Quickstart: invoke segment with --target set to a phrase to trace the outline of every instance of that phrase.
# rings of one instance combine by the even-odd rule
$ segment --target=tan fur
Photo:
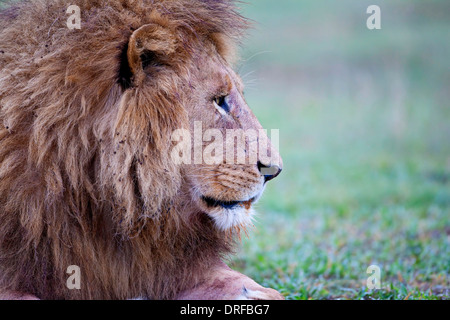
[[[209,127],[232,128],[261,128],[243,100],[241,82],[229,66],[235,56],[233,49],[247,23],[236,13],[231,1],[143,0],[33,0],[17,4],[0,13],[0,292],[22,292],[43,299],[125,299],[139,297],[154,299],[170,299],[188,296],[191,289],[196,298],[201,298],[200,285],[214,281],[223,281],[223,273],[229,272],[220,259],[232,251],[233,241],[226,231],[220,230],[195,198],[196,192],[206,192],[223,200],[240,198],[255,191],[263,184],[255,166],[181,166],[174,164],[169,155],[174,143],[169,139],[176,128],[192,128],[195,119],[205,121]],[[225,87],[234,98],[240,116],[232,123],[218,119],[208,98],[220,87]],[[72,4],[79,5],[82,15],[82,30],[68,30],[66,8]],[[81,290],[68,290],[66,268],[77,264],[82,270]],[[232,297],[232,291],[251,280],[235,272],[233,290],[226,292],[219,290],[208,291],[204,298]],[[252,282],[250,286],[263,292],[267,290]]]

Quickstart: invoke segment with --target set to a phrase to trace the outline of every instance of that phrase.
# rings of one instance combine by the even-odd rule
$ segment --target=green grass
[[[279,290],[289,299],[450,299],[450,96],[449,92],[450,66],[450,7],[447,1],[379,1],[382,12],[382,31],[369,31],[365,26],[367,1],[280,1],[258,0],[244,6],[244,14],[257,22],[244,45],[239,71],[247,84],[246,99],[266,129],[280,129],[280,149],[284,162],[284,172],[269,184],[258,208],[256,227],[244,241],[241,250],[232,262],[232,266],[263,284]],[[366,288],[367,269],[371,264],[381,267],[381,290],[370,290]]]

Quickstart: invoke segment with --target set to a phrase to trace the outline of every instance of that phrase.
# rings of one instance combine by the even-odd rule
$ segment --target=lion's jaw
[[[194,194],[195,201],[200,210],[212,218],[217,228],[222,231],[239,231],[244,230],[253,225],[253,220],[255,215],[254,204],[258,201],[262,194],[265,186],[262,184],[260,189],[253,195],[245,197],[240,197],[232,198],[235,200],[219,200],[213,197],[200,194]]]

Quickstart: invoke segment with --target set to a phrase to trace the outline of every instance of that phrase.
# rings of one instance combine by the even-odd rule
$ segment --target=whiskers
[[[240,76],[245,85],[246,90],[251,89],[251,90],[256,89],[259,83],[259,79],[255,77],[254,76],[256,71],[255,70],[251,70],[246,73]],[[271,53],[273,51],[261,51],[254,54],[248,58],[246,59],[240,59],[240,64],[237,68],[237,74],[241,74],[246,67],[251,63],[248,63],[256,57],[265,54]]]

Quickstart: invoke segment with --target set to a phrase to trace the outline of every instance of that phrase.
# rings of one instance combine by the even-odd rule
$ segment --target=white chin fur
[[[209,213],[209,214],[213,219],[217,228],[222,231],[226,231],[232,229],[237,226],[245,228],[246,227],[253,225],[253,218],[255,214],[253,208],[246,209],[242,206],[237,206],[232,209],[227,209],[221,208]]]

